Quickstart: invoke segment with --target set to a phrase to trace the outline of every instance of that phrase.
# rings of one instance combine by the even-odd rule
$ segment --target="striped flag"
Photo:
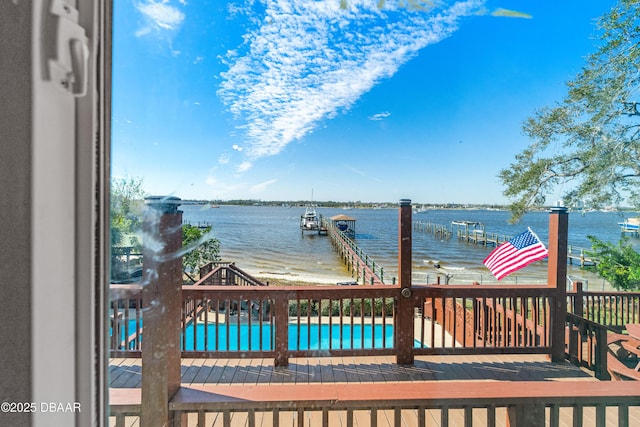
[[[548,255],[548,251],[537,235],[528,227],[528,230],[514,237],[496,248],[487,256],[483,262],[495,277],[499,280],[519,269],[524,267],[529,264],[544,258]]]

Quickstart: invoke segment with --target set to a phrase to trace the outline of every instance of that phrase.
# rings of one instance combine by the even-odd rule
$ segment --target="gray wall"
[[[0,219],[0,301],[2,305],[0,311],[0,401],[17,402],[31,401],[31,288],[30,277],[31,235],[30,231],[31,209],[31,104],[32,94],[31,75],[32,2],[24,0],[2,0],[0,4]],[[0,414],[0,425],[15,426],[30,424],[30,416],[23,414]]]

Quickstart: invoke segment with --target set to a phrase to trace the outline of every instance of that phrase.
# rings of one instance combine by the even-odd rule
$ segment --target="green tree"
[[[142,178],[137,178],[112,178],[111,183],[110,195],[111,199],[110,208],[111,238],[111,246],[139,246],[139,241],[135,235],[141,229],[143,201],[146,195],[143,189],[143,182]]]
[[[586,64],[578,75],[567,83],[568,93],[562,101],[552,107],[542,108],[523,124],[524,133],[534,141],[523,151],[517,155],[514,163],[499,172],[499,177],[506,187],[504,194],[512,199],[512,220],[517,220],[530,208],[544,204],[546,197],[559,186],[569,182],[574,185],[564,198],[566,206],[571,206],[578,201],[595,208],[607,205],[619,205],[623,200],[640,207],[640,122],[635,104],[631,102],[640,88],[640,47],[639,0],[621,0],[613,9],[598,20],[599,33],[597,50],[587,58]]]
[[[618,290],[630,291],[640,289],[640,254],[633,249],[627,238],[623,239],[616,245],[608,242],[604,242],[592,236],[588,236],[592,243],[592,250],[589,254],[598,260],[595,266],[586,267],[588,269],[596,272],[610,283]]]
[[[141,253],[142,249],[142,244],[137,236],[140,232],[142,225],[143,205],[146,194],[143,188],[143,179],[138,177],[131,178],[112,178],[111,183],[111,202],[110,211],[111,231],[112,273],[113,278],[129,279],[133,270],[140,268],[142,259],[138,257],[128,261],[125,255],[127,247],[134,247],[133,252]],[[186,224],[183,227],[183,270],[189,277],[202,266],[209,262],[219,260],[219,241],[211,236],[211,226],[203,229]]]
[[[188,224],[184,224],[182,228],[183,234],[183,247],[185,251],[183,257],[183,270],[187,276],[193,280],[192,276],[201,267],[212,261],[218,261],[220,245],[218,240],[211,236],[212,227],[201,228]]]

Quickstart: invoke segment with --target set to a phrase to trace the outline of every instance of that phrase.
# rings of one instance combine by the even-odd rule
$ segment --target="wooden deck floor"
[[[597,381],[591,375],[568,363],[551,363],[542,355],[489,355],[485,356],[417,356],[413,366],[397,366],[393,356],[292,358],[287,368],[274,368],[272,359],[182,359],[182,385],[220,384],[224,385],[302,383],[370,383],[378,387],[390,382],[424,382],[439,381],[439,386],[448,381],[453,388],[459,381]],[[131,359],[113,358],[109,365],[111,388],[141,388],[141,359]],[[378,411],[377,426],[397,426],[393,411]],[[417,410],[403,410],[401,414],[401,426],[417,426]],[[298,425],[297,412],[281,412],[279,425],[293,426]],[[427,425],[441,426],[441,415],[439,410],[427,410]],[[457,410],[450,410],[448,426],[463,426],[463,414]],[[306,426],[322,426],[321,414],[310,412],[302,423]],[[347,426],[345,413],[332,413],[329,426]],[[271,413],[257,414],[256,425],[268,427],[274,424]],[[584,426],[595,426],[595,408],[585,408]],[[354,414],[355,426],[370,426],[369,414]],[[207,414],[206,427],[222,425],[221,414]],[[232,426],[250,426],[245,414],[233,414]],[[570,426],[570,408],[561,409],[561,426]],[[504,427],[507,413],[503,409],[496,413],[496,424]],[[630,413],[632,424],[640,421],[640,408],[633,408]],[[126,425],[133,427],[139,426],[139,418],[129,416]],[[478,424],[474,418],[473,426],[485,426],[484,415],[480,414]],[[197,426],[195,414],[191,416],[189,426]],[[515,387],[513,383],[505,383],[505,387]]]
[[[182,384],[255,384],[348,382],[363,383],[377,383],[411,381],[462,381],[466,380],[491,381],[550,381],[575,380],[596,381],[588,373],[568,363],[551,363],[542,355],[489,355],[485,356],[417,356],[413,366],[397,366],[394,356],[347,357],[292,358],[287,368],[274,368],[272,359],[182,359]],[[109,362],[110,383],[112,388],[137,388],[141,386],[141,359],[115,358]]]

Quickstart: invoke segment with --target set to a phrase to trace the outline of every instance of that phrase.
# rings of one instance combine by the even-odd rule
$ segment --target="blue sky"
[[[472,0],[467,1],[245,0],[119,0],[114,2],[112,176],[141,177],[147,193],[201,199],[234,199],[289,200],[310,199],[344,201],[394,201],[405,197],[419,203],[508,203],[497,175],[529,142],[521,133],[522,122],[537,109],[562,100],[566,82],[581,70],[586,55],[594,50],[595,18],[611,8],[613,0],[584,1]]]

